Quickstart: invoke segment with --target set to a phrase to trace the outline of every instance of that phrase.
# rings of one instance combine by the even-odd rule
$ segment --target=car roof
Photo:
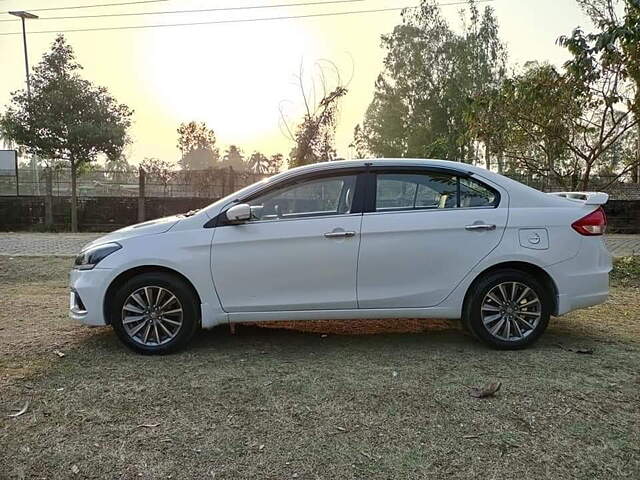
[[[370,166],[418,166],[422,167],[429,166],[433,166],[450,168],[462,171],[475,172],[475,170],[483,171],[484,169],[460,162],[446,160],[430,159],[387,158],[377,158],[373,159],[342,160],[317,163],[291,169],[286,173],[301,173],[305,171],[318,171],[345,168],[350,168]]]

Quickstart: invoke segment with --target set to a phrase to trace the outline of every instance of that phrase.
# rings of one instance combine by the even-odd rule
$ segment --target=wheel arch
[[[509,269],[523,271],[533,276],[545,286],[550,294],[552,303],[551,308],[552,315],[556,315],[558,310],[558,289],[556,283],[546,270],[535,264],[523,261],[506,261],[490,266],[478,274],[470,284],[465,294],[463,305],[466,307],[470,293],[475,285],[483,278],[488,275],[497,271]]]
[[[118,289],[121,286],[130,279],[138,275],[146,273],[157,273],[159,272],[171,274],[181,279],[191,289],[200,305],[203,303],[197,290],[191,281],[183,274],[171,268],[158,265],[142,265],[125,270],[113,279],[106,291],[103,302],[103,311],[105,322],[108,326],[111,322],[108,307]]]

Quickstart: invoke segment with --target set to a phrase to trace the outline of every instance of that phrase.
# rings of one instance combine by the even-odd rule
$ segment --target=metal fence
[[[190,197],[219,198],[265,178],[268,175],[242,171],[236,171],[230,168],[196,170],[194,171],[172,170],[142,173],[138,170],[127,172],[117,172],[100,170],[80,171],[77,176],[77,196],[82,197],[137,197],[141,195],[141,188],[145,197]],[[50,171],[50,187],[52,196],[71,196],[71,169],[53,169],[48,172],[44,169],[35,170],[28,168],[20,168],[17,175],[12,171],[0,171],[0,195],[6,196],[25,195],[47,195],[48,176]]]
[[[615,175],[595,175],[590,178],[588,189],[590,191],[601,191],[609,193],[611,199],[626,200],[640,200],[640,184],[631,181],[630,175],[621,176]],[[564,178],[562,183],[557,177],[531,174],[515,173],[506,172],[504,175],[526,185],[544,192],[574,191],[583,189],[580,184],[579,178]]]
[[[77,193],[79,197],[140,197],[142,187],[144,197],[186,197],[219,198],[265,178],[268,174],[261,174],[248,171],[238,171],[228,168],[200,170],[163,170],[141,174],[139,170],[124,172],[93,170],[79,172],[77,178]],[[0,171],[0,196],[28,195],[47,195],[47,171],[40,169],[20,168],[17,175],[13,170]],[[591,178],[589,189],[608,192],[612,199],[629,200],[640,200],[640,184],[631,182],[629,176],[618,178],[612,175],[596,175]],[[542,191],[576,190],[577,179],[567,179],[564,185],[555,178],[541,175],[514,173],[505,173],[509,177]],[[51,169],[51,192],[53,196],[71,196],[71,179],[70,168]]]

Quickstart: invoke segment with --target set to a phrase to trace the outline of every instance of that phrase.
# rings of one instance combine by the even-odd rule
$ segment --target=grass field
[[[609,303],[553,320],[548,332],[534,348],[517,352],[496,352],[474,342],[451,321],[326,322],[240,327],[233,337],[226,327],[200,333],[190,350],[166,357],[142,357],[125,350],[109,328],[90,329],[67,321],[67,275],[70,259],[0,257],[0,478],[221,479],[260,478],[278,479],[355,478],[591,479],[640,478],[640,261],[618,261]],[[499,381],[503,386],[494,398],[479,399],[469,396],[469,387]],[[28,402],[28,411],[19,417],[7,417]],[[593,350],[593,354],[579,354],[576,350]]]

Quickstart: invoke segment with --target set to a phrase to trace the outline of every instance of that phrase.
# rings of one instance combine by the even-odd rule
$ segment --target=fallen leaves
[[[472,397],[477,398],[485,398],[494,396],[501,388],[501,382],[493,382],[481,387],[471,387],[469,393]]]
[[[160,424],[161,423],[157,423],[153,424],[145,424],[137,425],[136,428],[155,428],[159,426]]]
[[[577,348],[565,347],[565,346],[561,344],[557,344],[557,346],[563,350],[579,354],[593,355],[594,354],[594,350],[590,348]]]
[[[8,417],[18,417],[22,415],[27,412],[31,401],[27,400],[24,405],[17,413],[9,414]]]
[[[567,349],[570,351],[579,354],[586,354],[591,355],[595,352],[594,351],[593,349],[579,348],[581,349]]]

